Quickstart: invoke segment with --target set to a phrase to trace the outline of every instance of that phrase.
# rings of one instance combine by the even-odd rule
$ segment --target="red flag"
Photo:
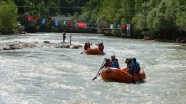
[[[35,23],[36,22],[40,19],[36,16],[35,18],[34,18]]]
[[[51,23],[52,22],[52,18],[49,18],[48,21],[48,23]]]
[[[85,28],[85,25],[87,25],[83,22],[78,22],[78,26],[76,27],[81,28]]]
[[[123,31],[124,30],[126,29],[126,25],[124,24],[123,23],[121,27]]]
[[[103,28],[105,28],[103,29],[107,28],[107,24],[104,24]]]
[[[28,16],[28,22],[32,22],[32,16]]]
[[[71,21],[70,20],[69,26],[72,27],[73,26],[73,22]]]

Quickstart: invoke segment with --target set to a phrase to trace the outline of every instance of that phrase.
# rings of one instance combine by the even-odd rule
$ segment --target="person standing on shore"
[[[65,43],[66,35],[65,29],[63,32],[63,43]]]

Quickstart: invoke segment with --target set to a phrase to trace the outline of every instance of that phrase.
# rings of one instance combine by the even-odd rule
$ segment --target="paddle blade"
[[[98,77],[95,77],[91,80],[94,80]]]

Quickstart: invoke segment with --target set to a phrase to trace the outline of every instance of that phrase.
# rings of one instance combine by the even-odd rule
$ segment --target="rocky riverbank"
[[[15,50],[27,48],[40,48],[44,47],[55,48],[63,48],[78,49],[82,47],[83,46],[79,45],[71,44],[71,45],[68,43],[52,43],[49,41],[43,41],[42,43],[36,42],[28,43],[19,41],[16,41],[12,42],[6,42],[0,43],[0,50]]]

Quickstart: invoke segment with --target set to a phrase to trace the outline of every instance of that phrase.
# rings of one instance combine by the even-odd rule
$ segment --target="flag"
[[[59,23],[59,20],[55,20],[55,26],[57,27]]]
[[[44,17],[42,20],[42,25],[44,25],[46,20]]]
[[[61,20],[59,20],[59,24],[62,25],[63,23],[63,21]]]
[[[83,22],[78,22],[78,23],[77,27],[80,28],[85,28],[85,25],[87,25]]]
[[[63,21],[64,25],[65,25],[67,21]]]
[[[130,34],[131,24],[127,24],[127,37],[130,37]]]
[[[113,29],[113,24],[110,24],[110,29]]]
[[[52,18],[49,18],[48,21],[48,23],[51,23],[52,22]]]
[[[117,25],[118,27],[119,30],[121,26],[120,25],[120,24]]]
[[[101,30],[103,28],[103,24],[100,24],[99,27]]]
[[[123,23],[121,27],[123,31],[124,30],[126,29],[126,25],[124,24]]]
[[[28,16],[28,22],[32,22],[32,18],[33,20],[32,16]]]
[[[36,23],[39,19],[37,15],[34,19],[34,20]]]
[[[78,26],[78,22],[77,21],[74,25],[76,28]]]
[[[103,27],[104,29],[107,28],[107,24],[104,24]]]
[[[85,28],[89,27],[89,24],[87,23],[85,23]]]
[[[69,26],[72,27],[73,26],[73,22],[71,21],[70,20]]]
[[[131,26],[130,24],[127,24],[127,30],[130,30]]]

